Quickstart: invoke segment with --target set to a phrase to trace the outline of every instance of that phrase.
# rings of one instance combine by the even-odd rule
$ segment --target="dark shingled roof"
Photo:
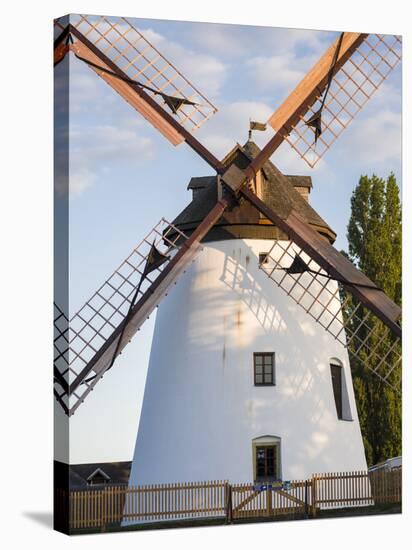
[[[216,182],[216,176],[203,176],[199,177],[192,177],[188,185],[187,189],[201,189],[206,187]]]
[[[57,488],[76,490],[84,490],[90,487],[86,479],[98,469],[101,469],[110,478],[109,485],[125,485],[128,483],[131,467],[131,461],[81,464],[68,465],[58,461],[54,461],[54,483]]]
[[[286,177],[294,187],[304,187],[310,189],[313,187],[312,184],[312,178],[309,176],[286,175]]]
[[[131,466],[131,461],[125,461],[123,462],[109,462],[99,463],[77,464],[70,465],[71,476],[73,472],[79,478],[85,481],[87,487],[87,480],[96,470],[101,469],[110,479],[110,483],[113,485],[123,485],[128,483]]]
[[[292,208],[301,215],[303,219],[332,242],[336,239],[336,234],[294,187],[311,187],[311,178],[306,176],[284,176],[270,160],[263,165],[262,192],[262,200],[270,206],[276,205],[276,211],[285,219]],[[206,236],[203,240],[208,241],[219,240],[231,238],[264,238],[273,239],[285,237],[279,230],[262,217],[258,211],[245,200],[240,199],[239,205],[224,213],[217,223]],[[206,176],[199,178],[192,178],[188,188],[197,190],[192,202],[177,216],[173,223],[186,233],[190,233],[200,223],[213,207],[217,200],[217,176]],[[254,142],[249,141],[243,146],[237,145],[225,158],[223,162],[227,167],[233,163],[243,170],[256,155],[261,151]]]
[[[216,182],[216,176],[202,176],[198,177],[192,177],[187,187],[188,190],[194,190],[202,189]],[[308,189],[312,189],[312,178],[309,176],[285,175],[285,176],[294,187],[303,187]]]

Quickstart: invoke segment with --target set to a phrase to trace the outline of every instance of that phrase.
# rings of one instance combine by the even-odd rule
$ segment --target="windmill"
[[[400,37],[343,32],[267,122],[276,132],[261,151],[249,140],[243,147],[238,145],[220,162],[192,133],[217,110],[126,18],[79,16],[56,20],[55,61],[56,65],[70,52],[85,63],[174,145],[186,142],[216,173],[210,177],[192,178],[193,201],[172,223],[162,219],[72,318],[59,304],[55,304],[55,397],[69,417],[77,410],[152,312],[162,302],[156,322],[152,352],[131,480],[131,484],[221,478],[229,470],[238,482],[256,477],[262,461],[267,475],[297,478],[299,462],[322,471],[325,457],[333,469],[362,469],[366,468],[347,355],[371,369],[385,383],[400,391],[400,309],[385,293],[333,247],[334,232],[296,190],[311,184],[303,178],[283,175],[269,159],[285,141],[313,168],[400,61]],[[255,367],[249,379],[233,369],[235,364]],[[258,409],[260,402],[272,417],[262,420]],[[290,425],[294,422],[293,445],[288,440],[287,421]],[[309,458],[324,446],[323,460]],[[242,403],[235,416],[229,411],[236,401]],[[182,272],[187,274],[164,301]],[[203,455],[209,467],[201,469],[198,459]],[[309,414],[312,427],[304,429]],[[221,355],[216,368],[216,352]],[[298,366],[291,359],[299,357]]]

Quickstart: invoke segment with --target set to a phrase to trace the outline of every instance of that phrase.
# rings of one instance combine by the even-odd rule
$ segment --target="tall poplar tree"
[[[361,176],[351,198],[351,214],[347,234],[349,246],[349,256],[353,263],[358,267],[393,299],[397,304],[401,305],[402,292],[401,283],[401,233],[402,229],[400,196],[395,176],[392,174],[385,180],[376,176]],[[351,365],[358,412],[368,465],[372,465],[391,457],[401,455],[401,396],[355,359],[351,361]],[[391,377],[401,377],[400,367]],[[370,366],[374,366],[372,359]]]

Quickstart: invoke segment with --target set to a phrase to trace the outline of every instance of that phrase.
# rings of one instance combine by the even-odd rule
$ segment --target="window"
[[[268,251],[263,253],[259,253],[259,264],[265,264],[269,263]]]
[[[91,485],[98,485],[107,483],[107,479],[103,476],[99,474],[97,474],[87,482]]]
[[[254,480],[258,482],[264,482],[277,480],[281,479],[281,469],[280,438],[273,436],[263,436],[256,438],[252,441],[253,459]]]
[[[343,420],[342,392],[342,366],[336,364],[330,363],[333,391],[338,419]]]
[[[348,388],[352,385],[351,378],[350,369],[344,367],[344,366],[340,359],[336,358],[331,358],[329,362],[331,371],[331,377],[334,400],[338,419],[344,421],[353,421],[353,418],[351,410],[351,403]]]
[[[254,353],[254,386],[260,386],[275,385],[275,376],[274,353]]]
[[[87,480],[86,480],[89,485],[100,485],[108,483],[110,480],[110,478],[102,469],[98,468],[97,469],[93,471],[93,473],[88,476]]]
[[[256,480],[267,480],[274,479],[277,468],[276,461],[276,446],[265,446],[261,447],[256,447]]]

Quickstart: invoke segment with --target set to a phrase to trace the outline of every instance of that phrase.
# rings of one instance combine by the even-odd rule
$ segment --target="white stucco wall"
[[[258,254],[270,249],[270,242],[255,240],[229,240],[206,244],[203,252],[162,303],[157,315],[141,416],[129,485],[226,479],[232,482],[253,482],[252,439],[262,436],[275,436],[281,439],[281,467],[283,479],[305,479],[313,473],[358,470],[367,469],[354,398],[347,351],[258,269]],[[337,420],[329,363],[330,358],[337,358],[343,366],[348,397],[345,408],[351,421]],[[275,352],[276,370],[276,386],[255,388],[253,378],[253,352]]]

